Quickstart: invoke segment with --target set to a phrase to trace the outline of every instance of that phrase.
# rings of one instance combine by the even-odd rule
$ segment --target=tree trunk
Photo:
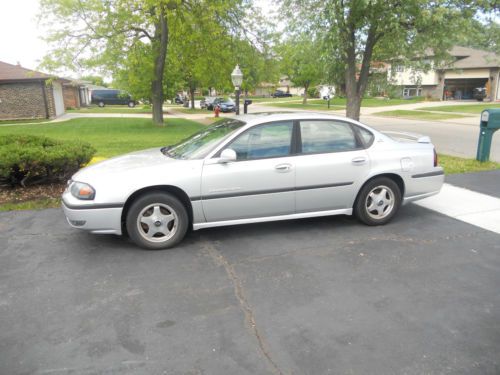
[[[303,100],[302,104],[305,105],[307,104],[307,93],[309,86],[309,84],[305,84],[307,85],[304,85],[304,93]]]
[[[368,84],[369,72],[374,46],[381,35],[377,36],[375,24],[372,24],[368,31],[367,39],[363,53],[363,58],[358,80],[356,77],[356,63],[355,40],[355,34],[353,30],[349,34],[349,42],[346,47],[347,63],[345,76],[346,82],[347,103],[346,110],[346,116],[359,121],[361,103]]]
[[[168,32],[168,26],[164,8],[161,6],[159,17],[155,25],[154,41],[153,45],[156,55],[154,59],[154,77],[151,84],[152,94],[152,102],[153,122],[157,125],[164,125],[163,112],[163,106],[164,98],[163,85],[164,71],[169,37]]]
[[[354,97],[347,97],[346,114],[346,116],[352,119],[359,121],[360,116],[361,96],[357,95]]]
[[[192,85],[190,88],[190,89],[191,108],[194,109],[195,107],[195,89]]]

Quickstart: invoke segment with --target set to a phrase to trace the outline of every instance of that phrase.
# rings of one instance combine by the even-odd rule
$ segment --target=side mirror
[[[225,149],[221,152],[219,160],[219,163],[226,163],[234,161],[238,160],[237,159],[237,155],[235,151],[232,149],[229,148]]]

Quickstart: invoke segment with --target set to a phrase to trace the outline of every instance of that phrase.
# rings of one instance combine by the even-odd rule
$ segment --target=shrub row
[[[48,138],[28,135],[8,135],[0,137],[0,185],[7,186],[14,186],[19,185],[23,186],[46,183],[61,182],[67,179],[81,167],[89,162],[95,153],[95,149],[90,144],[77,141],[61,141]]]

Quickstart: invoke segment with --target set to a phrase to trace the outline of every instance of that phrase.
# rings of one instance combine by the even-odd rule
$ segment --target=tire
[[[128,103],[128,107],[132,108],[135,107],[135,102],[132,101]]]
[[[101,101],[99,103],[98,101],[98,106],[102,108],[103,107],[105,106],[105,103]]]
[[[126,217],[126,226],[129,236],[136,245],[148,250],[158,250],[171,248],[178,244],[184,237],[187,231],[189,224],[188,215],[185,206],[174,196],[168,193],[154,192],[141,196],[132,203]]]
[[[354,205],[354,215],[363,223],[370,226],[383,225],[387,223],[392,219],[399,209],[401,205],[401,191],[399,187],[392,179],[385,177],[378,177],[365,184],[359,192]]]

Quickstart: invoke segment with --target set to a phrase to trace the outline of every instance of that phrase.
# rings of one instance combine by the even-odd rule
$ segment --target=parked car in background
[[[224,98],[220,97],[206,97],[205,100],[206,109],[209,110],[214,110],[215,106],[224,101]]]
[[[487,97],[486,88],[484,87],[480,87],[478,88],[474,88],[473,91],[473,98],[477,100],[478,101],[482,101]]]
[[[85,168],[73,175],[62,197],[63,208],[69,224],[73,227],[95,233],[119,234],[126,233],[138,245],[148,249],[160,249],[172,247],[181,241],[189,228],[196,230],[210,227],[334,215],[354,215],[363,223],[369,225],[384,225],[392,219],[402,204],[424,198],[439,193],[444,180],[443,168],[439,167],[435,150],[428,137],[406,133],[382,133],[358,122],[344,117],[310,113],[282,113],[262,115],[248,115],[227,119],[206,128],[176,145],[140,151],[107,160]]]
[[[136,105],[136,101],[132,99],[131,94],[121,90],[108,89],[104,90],[93,90],[91,94],[91,103],[96,104],[100,107],[104,107],[106,105],[128,105],[129,107],[133,107]]]
[[[273,98],[288,97],[292,97],[292,94],[290,93],[285,92],[281,90],[277,90],[271,95]]]
[[[177,94],[174,100],[175,104],[184,104],[184,100],[182,96],[179,94]]]
[[[232,99],[228,98],[229,99],[224,99],[224,100],[217,103],[216,105],[218,105],[221,111],[222,112],[226,113],[230,112],[234,112],[236,111],[236,107],[234,102]]]

